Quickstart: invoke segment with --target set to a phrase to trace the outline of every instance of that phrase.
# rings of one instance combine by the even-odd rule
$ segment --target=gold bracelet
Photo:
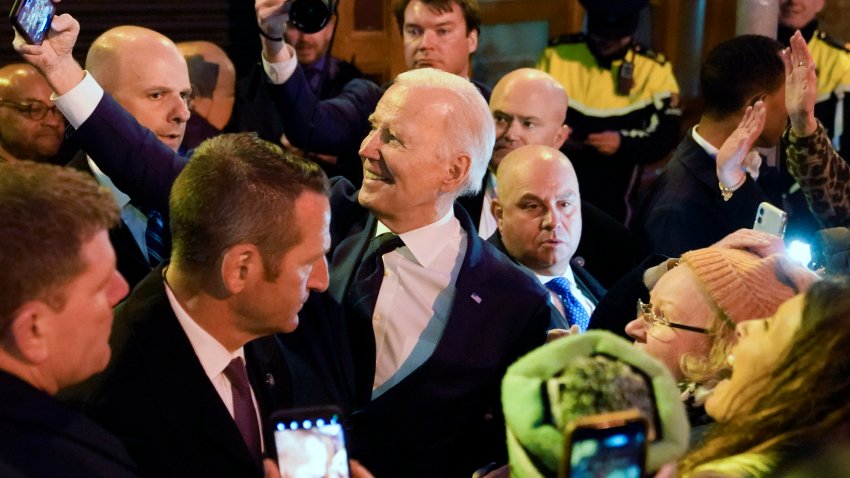
[[[724,202],[728,202],[732,197],[734,192],[742,186],[746,180],[747,175],[745,173],[741,180],[737,184],[730,188],[727,187],[721,182],[718,183],[722,198]]]

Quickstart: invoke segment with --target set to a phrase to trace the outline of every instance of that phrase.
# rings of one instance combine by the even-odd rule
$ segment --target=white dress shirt
[[[245,361],[244,348],[240,348],[231,353],[219,342],[192,319],[190,315],[182,307],[168,284],[164,283],[166,293],[172,309],[181,327],[186,335],[208,378],[211,382],[231,416],[235,421],[233,399],[231,383],[224,372],[231,361],[237,357],[241,357]],[[257,416],[257,424],[263,423],[259,415],[259,409],[253,389],[251,389],[251,394]],[[261,444],[263,439],[263,430],[259,429]]]
[[[130,204],[130,197],[122,191],[116,187],[110,178],[104,174],[91,158],[87,156],[87,162],[98,183],[105,188],[109,189],[121,213],[122,220],[130,231],[136,243],[146,260],[147,260],[147,246],[145,236],[147,225],[147,216],[134,206]]]
[[[455,283],[465,255],[467,246],[467,236],[451,209],[445,216],[434,223],[399,235],[405,246],[383,255],[384,276],[378,295],[373,318],[373,327],[376,343],[376,370],[372,397],[377,397],[396,384],[420,366],[431,356],[443,333],[455,297]],[[379,222],[376,229],[376,236],[391,231]]]
[[[89,117],[93,112],[103,96],[103,89],[88,72],[85,72],[83,80],[73,88],[61,96],[51,95],[52,100],[58,109],[74,128],[79,128]]]
[[[573,273],[569,264],[562,276],[566,279],[570,286],[570,291],[590,316],[595,308],[593,303],[578,287]],[[559,297],[553,291],[549,290],[550,299],[562,316],[566,317],[564,306]],[[559,276],[546,276],[535,273],[536,278],[546,287],[546,283]]]

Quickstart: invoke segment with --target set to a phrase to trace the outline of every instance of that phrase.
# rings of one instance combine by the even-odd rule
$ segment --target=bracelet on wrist
[[[264,32],[261,28],[258,28],[259,32],[260,35],[268,40],[276,42],[281,42],[283,41],[283,37],[273,37]]]
[[[718,183],[722,198],[725,201],[729,201],[732,197],[734,192],[742,186],[746,180],[747,175],[743,173],[741,180],[735,185],[731,187],[726,187],[722,182],[718,182]]]

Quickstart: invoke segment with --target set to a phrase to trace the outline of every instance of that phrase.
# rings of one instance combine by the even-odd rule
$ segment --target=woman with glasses
[[[776,475],[778,461],[799,459],[797,451],[828,440],[848,439],[847,428],[850,423],[850,353],[850,281],[846,278],[825,280],[813,285],[809,293],[799,295],[784,303],[771,318],[748,321],[737,325],[738,339],[729,356],[731,372],[729,378],[720,382],[704,408],[716,421],[700,447],[694,450],[680,463],[679,476],[739,476],[764,477]]]
[[[709,393],[728,371],[726,359],[735,340],[735,326],[743,321],[771,316],[781,303],[798,293],[806,290],[817,277],[806,269],[793,263],[785,255],[773,254],[763,257],[744,250],[713,246],[685,253],[676,267],[662,276],[650,293],[649,303],[638,302],[637,318],[626,326],[627,333],[634,338],[637,346],[663,362],[679,382],[683,400],[688,404],[692,426],[704,424],[702,405]]]

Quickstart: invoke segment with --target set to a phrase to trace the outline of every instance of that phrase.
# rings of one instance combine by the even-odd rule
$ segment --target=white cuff
[[[261,57],[263,68],[271,83],[277,85],[284,83],[293,75],[298,64],[295,49],[288,44],[285,44],[285,48],[289,50],[291,58],[283,62],[275,63],[268,62],[262,54]]]
[[[88,72],[85,73],[84,77],[80,83],[63,95],[57,97],[55,93],[51,95],[51,99],[65,117],[74,128],[78,128],[87,120],[99,103],[104,93],[102,88]]]

